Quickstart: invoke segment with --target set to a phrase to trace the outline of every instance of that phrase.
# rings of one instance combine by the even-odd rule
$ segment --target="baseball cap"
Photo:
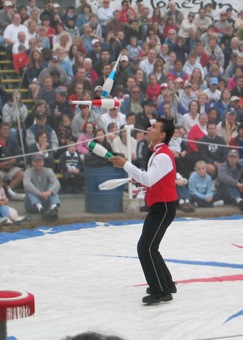
[[[67,92],[67,87],[64,86],[60,86],[56,88],[56,93],[61,94],[65,94],[66,96]]]
[[[186,81],[184,85],[184,88],[191,87],[192,87],[192,84],[188,81]]]
[[[230,101],[240,101],[240,98],[237,96],[232,96],[230,99]]]
[[[13,5],[11,1],[5,1],[4,4],[4,6],[8,7],[12,7]]]
[[[131,57],[130,62],[134,64],[139,64],[140,63],[140,59],[135,57],[133,58],[132,59]]]
[[[38,119],[46,118],[47,116],[45,112],[39,112],[37,113],[36,113],[35,117]]]
[[[212,78],[210,78],[210,85],[215,84],[219,85],[218,84],[218,78],[214,77]]]
[[[234,109],[230,109],[227,113],[227,114],[232,115],[232,114],[236,115],[236,113]]]
[[[121,57],[120,61],[129,61],[129,58],[128,57],[124,55],[124,56]]]
[[[97,39],[92,39],[91,44],[94,45],[97,43],[99,43],[101,42]]]
[[[143,108],[145,105],[154,106],[155,106],[155,102],[151,99],[147,99],[143,101],[142,104]]]
[[[167,83],[163,83],[159,86],[162,88],[167,88],[168,86],[168,84]]]
[[[220,16],[225,15],[226,15],[226,11],[221,11],[220,14]]]
[[[232,156],[239,157],[239,152],[237,150],[233,149],[232,149],[228,152],[228,156]]]
[[[57,3],[53,3],[53,8],[60,8],[60,5]]]
[[[33,161],[42,160],[45,158],[43,154],[39,153],[35,153],[37,154],[33,154],[31,157],[32,162]]]

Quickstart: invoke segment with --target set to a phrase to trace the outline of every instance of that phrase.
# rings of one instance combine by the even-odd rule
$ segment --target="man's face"
[[[148,55],[148,59],[150,63],[154,62],[154,61],[156,57],[156,52],[153,50],[149,50]]]
[[[239,159],[237,156],[233,155],[228,155],[227,158],[228,162],[231,167],[234,167],[238,161]]]
[[[103,7],[105,8],[109,8],[110,4],[110,0],[104,0],[103,3]]]
[[[26,39],[26,36],[24,32],[19,32],[18,37],[19,42],[24,43]]]
[[[46,78],[43,83],[44,83],[44,87],[47,89],[51,89],[52,88],[53,82],[51,78]]]
[[[120,20],[120,13],[119,12],[115,12],[113,16],[115,20]]]
[[[205,10],[204,9],[200,9],[199,12],[199,17],[202,19],[206,18],[205,17]]]
[[[200,55],[198,56],[202,55],[203,51],[204,50],[203,45],[198,45],[196,48],[196,51],[197,55]]]
[[[231,125],[235,123],[236,118],[236,114],[227,114],[226,117],[227,122]]]
[[[213,138],[216,136],[216,125],[214,124],[210,124],[209,126],[208,124],[207,131],[208,133],[208,137]]]
[[[13,23],[14,25],[19,26],[21,23],[21,18],[19,14],[15,14],[13,18]]]
[[[182,68],[182,62],[178,61],[177,61],[174,66],[174,67],[177,72],[181,72]]]
[[[39,171],[43,168],[44,164],[44,160],[43,159],[40,159],[32,161],[32,165],[35,170],[38,171]]]
[[[46,117],[43,117],[36,119],[36,122],[39,127],[42,128],[46,125],[47,119]]]
[[[80,68],[79,70],[78,68],[77,77],[80,79],[84,79],[85,77],[85,69],[84,68]]]
[[[243,78],[239,78],[237,82],[237,85],[241,88],[243,88]]]
[[[162,124],[161,122],[157,122],[153,124],[152,125],[152,126],[147,129],[149,136],[150,141],[151,139],[152,145],[155,145],[162,142],[166,135],[165,132],[162,132]]]
[[[111,70],[111,66],[109,65],[105,65],[103,71],[104,76],[108,76],[110,74]]]
[[[101,54],[101,58],[102,62],[108,62],[110,57],[110,55],[108,51],[103,51]]]
[[[66,95],[63,93],[57,93],[56,95],[56,99],[57,103],[62,104],[66,101]]]
[[[128,119],[126,121],[128,125],[135,125],[136,119],[135,115],[132,115],[126,118]]]
[[[0,133],[2,137],[7,138],[9,137],[10,133],[10,127],[6,126],[2,126],[0,130]]]
[[[111,108],[113,109],[109,109],[109,113],[110,117],[114,118],[118,116],[118,109],[116,108]]]

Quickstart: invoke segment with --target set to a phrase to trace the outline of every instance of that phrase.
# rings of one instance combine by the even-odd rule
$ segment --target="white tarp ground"
[[[242,219],[237,220],[199,220],[177,221],[169,228],[161,246],[161,250],[173,275],[174,280],[178,281],[178,292],[171,303],[154,306],[145,306],[140,301],[145,294],[145,280],[137,257],[136,246],[141,230],[141,224],[134,224],[118,226],[107,226],[100,223],[98,227],[63,232],[55,234],[52,229],[46,231],[44,236],[8,242],[0,245],[0,257],[1,289],[27,291],[34,294],[36,303],[36,314],[31,317],[8,322],[8,336],[14,336],[19,340],[57,340],[89,330],[118,335],[128,340],[173,340],[210,339],[218,337],[239,335],[243,338],[243,236]],[[211,282],[214,277],[221,277],[222,281]],[[192,282],[196,279],[206,282]],[[180,283],[187,279],[188,283]]]

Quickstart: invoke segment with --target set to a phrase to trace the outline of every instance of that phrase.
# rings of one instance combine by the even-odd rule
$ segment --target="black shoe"
[[[48,214],[47,210],[42,208],[40,211],[40,215],[41,214],[43,219],[46,220],[48,219]]]
[[[168,302],[174,299],[173,298],[171,294],[172,293],[168,293],[165,295],[160,294],[150,295],[143,297],[142,302],[146,304],[151,305],[158,304],[162,302]]]
[[[57,219],[58,217],[58,211],[57,207],[53,207],[55,208],[50,209],[48,215],[49,215],[49,219]]]
[[[176,285],[169,287],[169,289],[170,293],[174,294],[177,293],[177,289]],[[151,295],[151,289],[152,288],[148,287],[147,286],[146,293]]]

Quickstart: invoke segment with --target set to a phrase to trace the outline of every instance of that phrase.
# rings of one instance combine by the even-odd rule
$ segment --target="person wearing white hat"
[[[3,43],[3,36],[5,28],[10,24],[11,24],[14,11],[11,1],[5,1],[3,5],[3,9],[1,10],[0,11],[0,43]]]

